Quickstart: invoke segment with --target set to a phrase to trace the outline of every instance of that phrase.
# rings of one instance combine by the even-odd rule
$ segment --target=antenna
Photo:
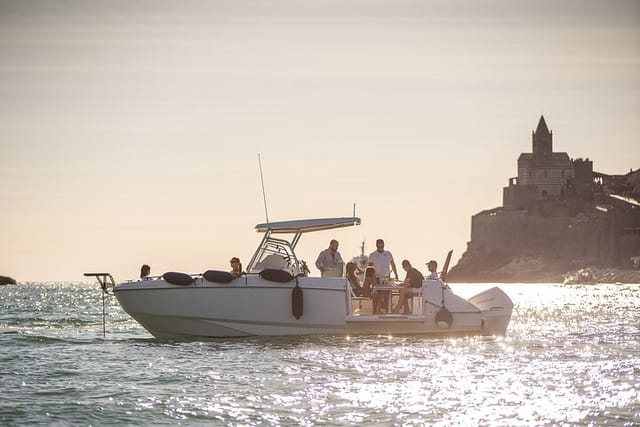
[[[356,216],[356,204],[354,201],[353,208],[353,218],[357,217]]]
[[[264,185],[263,175],[261,161],[260,153],[258,153],[258,157],[260,174],[262,188],[264,205],[266,221],[268,224],[269,222],[267,207],[266,196]]]

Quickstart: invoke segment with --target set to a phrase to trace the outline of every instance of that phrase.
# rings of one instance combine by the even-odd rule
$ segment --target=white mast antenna
[[[266,221],[268,224],[269,222],[267,207],[266,195],[265,190],[263,176],[260,153],[258,153],[258,157],[260,174],[262,188],[264,205]]]

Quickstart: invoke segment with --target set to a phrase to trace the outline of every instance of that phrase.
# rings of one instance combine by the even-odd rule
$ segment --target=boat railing
[[[102,289],[102,316],[103,332],[103,336],[106,336],[106,315],[105,294],[112,295],[113,297],[114,293],[115,281],[110,273],[84,273],[84,277],[95,277],[98,281]]]
[[[268,232],[249,263],[247,272],[258,273],[264,269],[269,268],[279,269],[288,271],[294,276],[302,275],[307,276],[309,272],[307,265],[304,261],[298,259],[291,243],[287,240],[273,237]]]
[[[84,277],[95,277],[98,281],[102,289],[103,293],[113,295],[113,290],[116,284],[111,274],[109,273],[84,273]]]

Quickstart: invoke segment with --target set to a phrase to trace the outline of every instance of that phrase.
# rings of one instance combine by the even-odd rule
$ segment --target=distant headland
[[[0,276],[0,285],[6,285],[11,284],[15,285],[16,283],[15,279],[12,278],[7,276]]]
[[[587,158],[571,159],[567,152],[553,152],[553,134],[548,128],[542,115],[536,129],[532,134],[532,153],[521,153],[517,162],[519,176],[509,179],[509,185],[503,189],[503,206],[477,213],[472,217],[471,238],[461,259],[449,272],[448,279],[453,282],[563,282],[567,276],[577,277],[579,272],[589,270],[593,281],[600,283],[640,283],[640,169],[621,175],[609,175],[593,171],[593,162]]]

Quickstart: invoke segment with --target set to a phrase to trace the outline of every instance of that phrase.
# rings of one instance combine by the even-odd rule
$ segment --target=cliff
[[[597,272],[597,280],[604,282],[627,282],[640,283],[640,269],[634,269],[633,261],[638,262],[640,254],[640,202],[630,197],[623,197],[613,194],[604,194],[589,203],[582,203],[581,208],[572,216],[572,200],[538,202],[531,210],[506,210],[499,208],[481,212],[473,216],[471,238],[466,251],[448,275],[448,281],[455,282],[562,282],[567,275],[580,269],[590,268]]]
[[[547,156],[551,161],[536,159],[535,146],[534,153],[520,155],[518,177],[509,179],[509,186],[503,189],[503,206],[480,212],[472,217],[471,236],[466,252],[449,273],[448,280],[454,282],[563,282],[565,278],[582,269],[593,271],[594,281],[640,283],[640,170],[622,175],[608,175],[592,171],[592,161],[579,159],[567,161],[565,156]]]

